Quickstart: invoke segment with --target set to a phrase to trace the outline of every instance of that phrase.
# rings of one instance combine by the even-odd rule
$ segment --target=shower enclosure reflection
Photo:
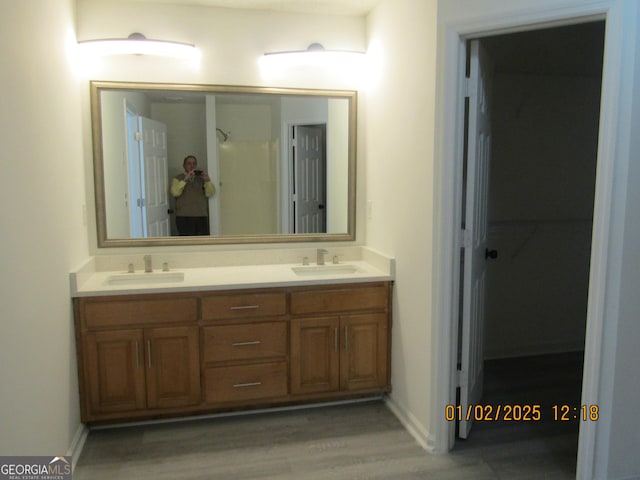
[[[187,154],[198,158],[198,167],[208,173],[217,191],[209,200],[209,228],[212,235],[206,239],[191,239],[191,243],[229,243],[353,239],[354,218],[355,92],[321,91],[149,84],[128,84],[92,82],[92,109],[94,132],[94,157],[99,246],[111,246],[139,244],[160,245],[190,241],[175,237],[174,200],[169,193],[170,179],[183,172],[182,163]]]

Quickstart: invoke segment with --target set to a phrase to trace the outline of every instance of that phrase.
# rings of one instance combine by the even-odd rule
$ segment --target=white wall
[[[201,168],[205,168],[207,164],[207,127],[204,103],[166,103],[156,102],[150,104],[150,118],[164,123],[167,127],[168,175],[170,179],[179,174],[184,172],[183,161],[187,155],[194,155],[198,160],[198,164]]]
[[[365,150],[359,154],[365,156],[367,200],[371,218],[367,220],[367,243],[371,247],[396,257],[397,273],[393,299],[392,358],[392,406],[423,445],[429,444],[430,398],[432,385],[430,344],[432,287],[431,281],[432,251],[434,137],[436,30],[436,0],[384,0],[367,19],[369,48],[380,48],[383,65],[380,80],[366,92],[366,137]]]
[[[348,156],[349,150],[348,137],[343,134],[349,130],[349,114],[347,102],[343,100],[329,99],[328,104],[327,151],[327,233],[342,233],[348,231],[348,221],[347,212],[342,206],[348,203]]]
[[[489,247],[499,252],[498,258],[487,263],[487,291],[485,333],[485,359],[582,350],[584,345],[597,148],[600,79],[583,76],[497,73],[493,78],[492,147],[489,205]]]
[[[59,455],[67,453],[80,424],[74,334],[68,275],[88,253],[87,229],[83,224],[83,208],[85,200],[80,98],[78,80],[67,56],[67,48],[74,43],[74,0],[6,0],[0,3],[0,29],[5,40],[0,46],[2,105],[0,112],[0,143],[4,175],[3,186],[0,190],[2,245],[0,252],[0,320],[2,327],[0,338],[0,455]]]

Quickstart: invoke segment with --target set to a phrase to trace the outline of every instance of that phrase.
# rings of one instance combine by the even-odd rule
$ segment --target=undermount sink
[[[147,284],[184,282],[184,272],[152,272],[148,273],[140,272],[138,273],[131,273],[113,274],[106,278],[106,283],[112,285],[126,285]]]
[[[333,264],[329,265],[309,265],[292,267],[292,271],[297,275],[302,276],[332,275],[344,275],[356,273],[360,271],[355,265],[343,264]]]

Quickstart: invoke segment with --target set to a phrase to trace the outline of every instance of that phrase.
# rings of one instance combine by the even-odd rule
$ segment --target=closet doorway
[[[464,170],[464,182],[474,183],[462,201],[465,222],[484,221],[486,232],[482,252],[469,253],[475,246],[477,225],[466,235],[461,257],[460,348],[461,412],[467,411],[468,405],[499,403],[522,406],[537,403],[530,392],[539,392],[542,414],[553,423],[553,406],[571,401],[579,404],[581,381],[567,382],[560,372],[568,372],[569,378],[582,375],[582,353],[584,349],[596,171],[604,42],[604,20],[488,37],[468,42],[468,52],[481,50],[486,58],[480,84],[486,98],[490,127],[480,133],[480,140],[474,138],[475,122],[471,120],[466,132],[465,152],[471,158]],[[475,160],[484,148],[488,153],[491,162],[486,174],[486,204],[477,206],[473,192],[484,182],[481,167],[476,173]],[[474,284],[465,281],[465,268],[474,264],[481,253],[485,263]],[[463,438],[472,438],[473,414],[470,422],[462,421],[457,434]],[[492,428],[504,427],[516,431],[516,425],[495,421]],[[475,114],[472,94],[466,116],[472,118]],[[471,53],[466,72],[473,77],[474,61]],[[473,297],[479,285],[486,291],[481,297]],[[575,436],[574,463],[579,428],[574,428]],[[534,428],[523,425],[522,431],[525,436]],[[536,383],[527,385],[527,378]]]

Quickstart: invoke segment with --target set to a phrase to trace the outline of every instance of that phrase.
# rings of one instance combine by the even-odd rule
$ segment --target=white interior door
[[[461,438],[467,438],[473,422],[475,406],[481,403],[483,380],[483,331],[485,307],[486,271],[486,259],[488,232],[488,190],[491,141],[490,120],[490,62],[478,40],[473,40],[470,46],[470,76],[467,80],[468,84],[469,110],[468,121],[468,145],[466,163],[466,200],[463,233],[464,242],[462,301],[462,338],[460,378],[460,408],[459,434]]]
[[[168,186],[167,139],[166,124],[140,116],[140,128],[142,132],[143,165],[144,171],[144,184],[143,189],[145,193],[143,213],[144,213],[147,237],[161,237],[170,235]]]
[[[140,238],[144,237],[145,227],[143,215],[142,200],[144,196],[142,189],[142,165],[139,128],[139,117],[137,113],[128,107],[126,108],[127,144],[127,153],[128,203],[130,236],[133,238]]]
[[[295,139],[293,160],[294,166],[294,217],[295,233],[326,233],[326,164],[324,127],[320,126],[305,126],[293,126]]]

